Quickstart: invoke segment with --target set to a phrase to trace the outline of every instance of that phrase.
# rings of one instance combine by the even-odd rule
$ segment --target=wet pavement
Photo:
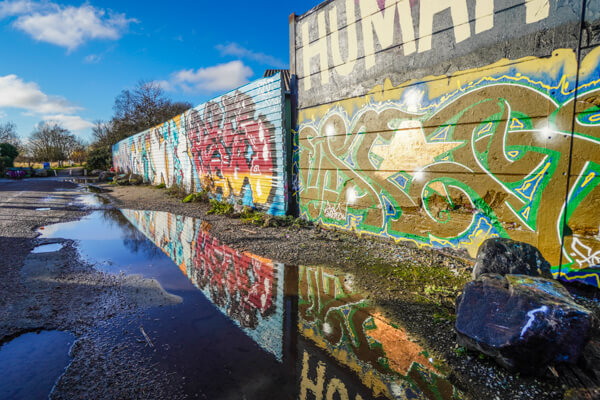
[[[446,369],[407,334],[405,330],[386,319],[367,295],[354,289],[352,277],[324,266],[287,266],[247,252],[240,252],[217,241],[209,232],[210,226],[198,219],[153,211],[116,210],[104,207],[94,196],[89,195],[83,203],[98,210],[78,221],[47,226],[41,231],[43,240],[59,239],[76,240],[80,255],[105,272],[116,274],[137,274],[157,280],[166,291],[183,299],[180,304],[148,309],[137,314],[117,317],[98,328],[97,334],[122,342],[143,343],[143,350],[160,369],[179,378],[181,389],[190,398],[225,399],[313,399],[368,399],[372,398],[405,399],[449,399],[463,397],[444,377]]]

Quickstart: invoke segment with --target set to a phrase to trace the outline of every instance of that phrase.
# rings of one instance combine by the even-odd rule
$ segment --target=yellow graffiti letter
[[[305,90],[310,90],[311,86],[310,61],[316,56],[320,56],[320,71],[322,84],[329,84],[328,58],[327,37],[325,15],[322,11],[318,16],[318,31],[319,39],[313,44],[310,43],[309,29],[308,22],[305,22],[302,27],[303,55]]]
[[[548,17],[550,9],[550,4],[549,0],[526,0],[526,23],[529,24],[537,22],[542,20]]]
[[[315,400],[323,400],[323,395],[325,376],[325,372],[326,366],[321,362],[317,362],[317,369],[316,373],[317,377],[316,382],[311,381],[308,376],[309,364],[309,354],[305,351],[303,356],[303,360],[302,377],[300,385],[300,394],[299,399],[307,399],[308,390],[312,391],[315,397]]]
[[[476,34],[492,29],[494,26],[494,0],[477,0],[476,5],[475,14],[476,12],[475,31]]]
[[[337,391],[340,400],[349,400],[348,392],[344,384],[338,378],[332,378],[327,388],[326,400],[334,400],[334,395]]]
[[[435,15],[449,8],[450,8],[454,29],[456,43],[462,42],[470,37],[470,29],[467,4],[465,0],[421,0],[420,5],[420,18],[419,53],[431,50],[432,45],[433,25],[433,20]]]
[[[346,9],[347,33],[348,37],[347,44],[348,57],[346,61],[344,61],[340,50],[338,26],[337,15],[337,7],[333,7],[329,15],[331,35],[331,41],[333,61],[336,72],[343,76],[347,76],[353,71],[358,55],[358,48],[357,43],[358,41],[356,25],[355,0],[346,0]]]

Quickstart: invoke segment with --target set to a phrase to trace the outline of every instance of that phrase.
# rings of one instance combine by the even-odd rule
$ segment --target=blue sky
[[[80,2],[17,0],[0,0],[0,123],[14,122],[21,137],[26,138],[40,121],[57,121],[82,138],[90,139],[90,127],[93,121],[110,119],[114,99],[123,89],[132,88],[141,79],[161,82],[171,99],[188,101],[195,105],[261,76],[266,68],[287,68],[289,57],[288,18],[291,13],[302,14],[318,4],[321,0],[267,1],[148,1],[140,2],[111,0]]]

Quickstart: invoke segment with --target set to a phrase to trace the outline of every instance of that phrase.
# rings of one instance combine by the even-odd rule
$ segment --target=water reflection
[[[299,399],[357,399],[381,398],[396,399],[444,399],[461,398],[460,393],[446,380],[433,359],[417,344],[411,341],[404,330],[386,320],[364,296],[353,288],[351,277],[337,274],[325,267],[288,267],[246,252],[239,252],[220,243],[205,230],[201,220],[162,212],[122,210],[126,219],[174,261],[177,266],[205,296],[263,349],[275,356],[291,374]],[[131,231],[132,242],[144,242]],[[141,244],[131,248],[141,248]]]
[[[192,282],[222,312],[231,318],[249,336],[258,344],[281,361],[282,357],[283,323],[283,290],[280,286],[283,282],[284,266],[248,253],[242,253],[220,243],[203,230],[201,221],[195,218],[179,216],[163,212],[123,210],[123,215],[178,265],[180,269]]]

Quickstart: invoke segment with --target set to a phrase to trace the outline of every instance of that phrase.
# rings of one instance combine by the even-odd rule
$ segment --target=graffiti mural
[[[302,216],[329,226],[429,247],[452,247],[475,256],[479,245],[489,237],[508,237],[537,245],[554,267],[554,275],[567,279],[578,279],[596,285],[600,284],[596,266],[600,261],[600,216],[592,206],[600,204],[600,48],[596,48],[583,59],[579,69],[573,50],[557,50],[546,60],[530,57],[516,61],[503,60],[485,68],[461,72],[449,77],[432,77],[395,87],[388,81],[365,96],[307,109],[300,112],[295,167],[299,175],[297,191]]]
[[[242,253],[220,243],[203,230],[202,222],[194,218],[174,215],[167,212],[123,210],[123,214],[130,222],[178,265],[181,270],[191,281],[219,310],[233,321],[250,337],[264,349],[281,361],[283,348],[283,266],[249,253]]]
[[[388,321],[365,299],[364,295],[352,289],[352,280],[321,267],[300,267],[298,308],[299,312],[299,330],[302,336],[324,351],[339,363],[350,368],[371,392],[371,396],[376,398],[447,399],[462,398],[460,393],[444,378],[437,365],[418,344],[410,340],[406,332]],[[302,360],[302,376],[300,384],[300,399],[306,398],[309,391],[319,398],[318,394],[325,390],[324,381],[326,370],[324,366],[317,369],[317,381],[321,384],[315,384],[307,375],[307,370],[314,368],[309,366],[310,355],[305,351]],[[348,390],[341,380],[337,385],[337,390],[344,393]],[[327,392],[336,388],[328,388]]]
[[[275,215],[285,215],[287,210],[286,189],[284,98],[281,73],[273,77],[258,80],[231,93],[199,106],[158,126],[124,140],[113,147],[113,164],[117,171],[139,174],[148,182],[155,184],[182,185],[189,191],[208,191],[213,198],[258,208]]]

